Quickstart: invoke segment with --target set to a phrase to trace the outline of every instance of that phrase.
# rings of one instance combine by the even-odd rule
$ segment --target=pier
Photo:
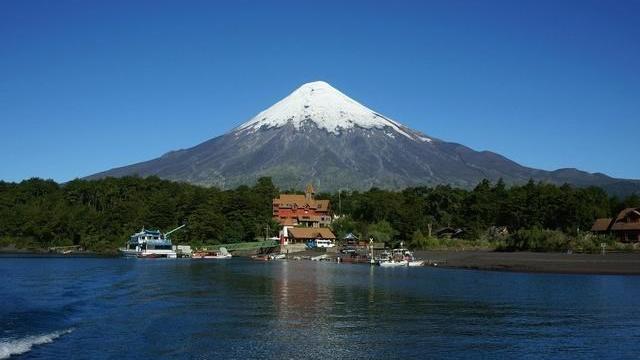
[[[265,241],[252,242],[234,243],[214,245],[208,245],[203,247],[204,250],[217,250],[222,247],[226,248],[229,252],[238,251],[260,251],[268,249],[278,248],[280,245],[279,241],[275,240],[263,240]]]

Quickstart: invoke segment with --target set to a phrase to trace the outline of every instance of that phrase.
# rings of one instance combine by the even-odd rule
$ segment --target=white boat
[[[221,254],[218,254],[214,255],[206,255],[202,258],[207,259],[228,259],[232,258],[232,255],[230,254],[223,255]]]
[[[424,266],[424,260],[422,260],[416,259],[411,251],[403,249],[403,257],[407,262],[407,266],[412,267],[417,267]]]
[[[320,261],[325,260],[328,256],[325,254],[321,254],[323,255],[316,256],[309,258],[313,261]]]
[[[390,253],[385,251],[379,255],[375,260],[376,264],[382,267],[396,267],[407,266],[407,262],[401,257],[395,256],[395,253]]]
[[[403,248],[401,242],[401,248],[393,249],[391,253],[385,252],[382,254],[381,258],[378,259],[377,264],[383,267],[402,267],[400,266],[415,267],[424,266],[424,261],[416,259],[415,258],[412,252],[407,249]]]
[[[408,266],[408,261],[404,260],[397,261],[395,260],[383,260],[379,262],[379,266],[384,267],[404,267]]]
[[[268,257],[272,260],[282,260],[286,258],[286,255],[284,254],[274,254],[276,255],[271,255]]]
[[[120,253],[125,257],[146,258],[177,258],[177,253],[173,250],[173,246],[171,241],[168,237],[169,234],[185,226],[185,224],[164,234],[157,230],[148,230],[143,228],[140,232],[133,234],[126,243],[124,247],[119,249]]]

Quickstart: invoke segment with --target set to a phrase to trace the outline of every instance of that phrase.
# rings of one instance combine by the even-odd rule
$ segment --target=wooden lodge
[[[287,229],[288,243],[306,243],[313,240],[329,240],[334,242],[336,238],[329,228],[308,228],[292,227]]]
[[[640,242],[640,208],[626,208],[619,213],[616,218],[600,218],[595,221],[591,229],[591,231],[595,233],[606,234],[610,233],[617,237],[620,242]]]
[[[306,186],[305,195],[287,194],[282,194],[277,198],[272,200],[273,210],[273,217],[281,226],[306,227],[311,227],[316,228],[329,226],[331,222],[330,208],[330,204],[329,200],[316,200],[314,187],[310,184]]]
[[[331,215],[330,200],[316,200],[314,187],[310,184],[306,187],[304,195],[292,194],[282,194],[277,198],[272,200],[273,214],[273,219],[277,221],[283,228],[280,234],[281,245],[305,243],[311,240],[329,240],[333,243],[336,238],[329,228],[332,219]]]

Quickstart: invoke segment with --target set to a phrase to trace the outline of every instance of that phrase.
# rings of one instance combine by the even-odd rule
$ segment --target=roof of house
[[[611,226],[611,230],[615,231],[626,230],[636,230],[640,231],[640,222],[629,222],[631,223],[624,222],[620,221],[622,222],[616,222]]]
[[[436,234],[445,233],[457,233],[464,232],[464,229],[460,228],[444,227],[445,228],[441,228],[435,231]]]
[[[326,211],[329,209],[330,201],[328,200],[323,200],[307,199],[305,195],[289,194],[282,194],[277,198],[273,199],[273,204],[278,206],[282,208],[289,208],[295,206],[299,207],[303,207],[308,206],[319,211]]]
[[[436,234],[443,233],[451,233],[455,232],[455,229],[451,227],[442,227],[444,228],[440,228],[435,231]]]
[[[282,194],[277,198],[273,199],[273,203],[278,205],[282,207],[286,207],[291,206],[295,204],[299,207],[303,207],[309,203],[305,197],[305,195],[291,194]]]
[[[609,230],[609,228],[612,222],[612,218],[598,218],[594,223],[592,226],[591,231],[599,232],[601,231],[605,231]]]
[[[358,240],[358,237],[352,233],[348,233],[344,238],[344,240]]]
[[[316,200],[317,211],[318,210],[323,210],[325,211],[329,209],[330,200]]]
[[[309,221],[313,222],[317,222],[321,221],[320,216],[314,215],[299,215],[298,214],[297,219],[299,222],[304,221],[309,222]]]
[[[290,218],[286,218],[282,219],[278,219],[278,222],[283,226],[293,226],[297,224],[298,223],[294,222],[294,219]]]
[[[335,235],[332,233],[330,229],[326,228],[297,228],[295,227],[288,230],[289,237],[299,239],[315,239],[319,238],[324,239],[336,239]]]
[[[629,218],[635,219],[640,218],[640,208],[626,208],[619,212],[615,219],[605,218],[600,218],[595,221],[590,231],[617,231],[640,230],[640,221],[628,221]]]
[[[625,208],[620,212],[616,218],[616,222],[620,221],[631,215],[636,215],[634,216],[640,217],[640,208]]]

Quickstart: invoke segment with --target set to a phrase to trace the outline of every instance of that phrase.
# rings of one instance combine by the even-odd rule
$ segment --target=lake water
[[[154,260],[83,258],[24,258],[0,256],[0,359],[13,355],[27,359],[100,359],[185,358],[189,359],[248,358],[290,359],[377,358],[483,358],[487,359],[638,358],[640,354],[640,277],[509,273],[425,268],[381,268],[358,265],[298,261],[262,263],[245,259],[217,260]]]

